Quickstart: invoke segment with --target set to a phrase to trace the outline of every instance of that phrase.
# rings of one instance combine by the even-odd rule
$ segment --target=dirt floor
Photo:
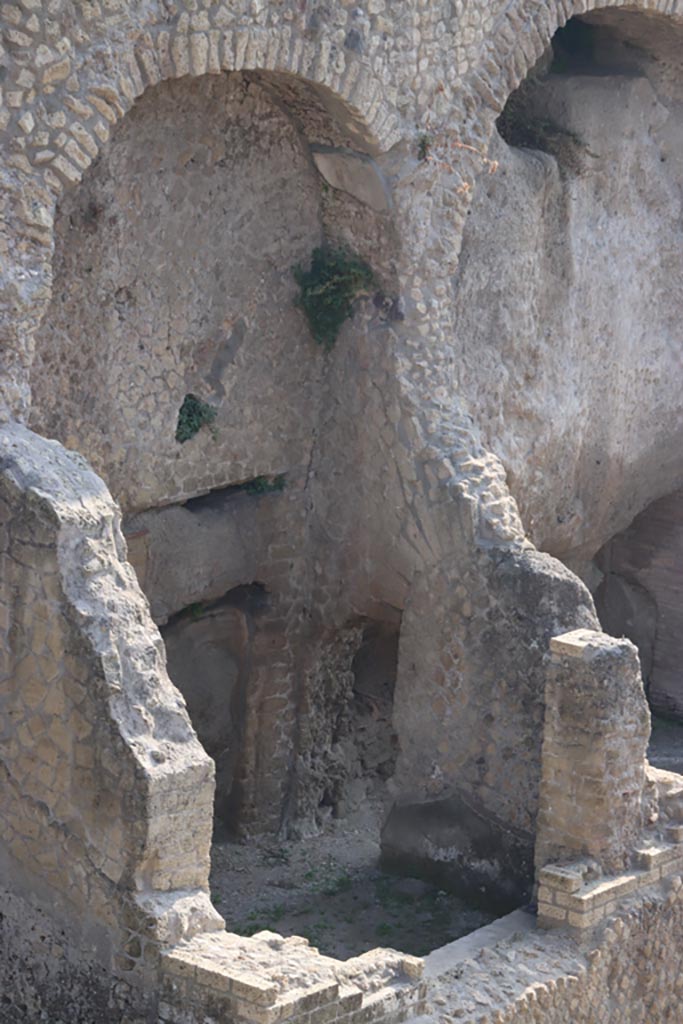
[[[323,953],[343,960],[380,945],[421,956],[492,921],[494,917],[423,881],[388,874],[379,868],[379,844],[377,832],[367,827],[353,829],[333,821],[321,836],[283,843],[272,841],[237,843],[217,838],[212,851],[211,891],[214,902],[230,930],[247,935],[263,930],[305,937]]]

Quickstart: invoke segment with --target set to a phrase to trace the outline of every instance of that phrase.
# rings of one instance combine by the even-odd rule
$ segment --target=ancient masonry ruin
[[[683,316],[683,0],[7,0],[0,16],[0,1024],[388,1024],[418,1017],[439,1024],[663,1024],[683,1021],[683,778],[673,771],[683,711]],[[239,931],[230,897],[212,903],[209,886],[212,839],[222,831],[248,852],[265,836],[304,844],[334,826],[350,848],[360,818],[376,835],[385,869],[479,901],[497,921],[422,957],[401,946],[401,933],[345,959],[325,954],[304,935]],[[675,739],[673,753],[657,746],[658,729]]]

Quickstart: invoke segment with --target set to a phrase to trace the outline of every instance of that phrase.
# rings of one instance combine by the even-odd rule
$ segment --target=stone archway
[[[675,226],[679,204],[681,64],[675,48],[681,31],[660,15],[603,9],[582,17],[583,44],[559,34],[554,55],[550,50],[506,107],[499,122],[504,138],[494,137],[491,153],[500,166],[475,196],[464,240],[456,305],[457,328],[464,338],[460,382],[487,445],[502,458],[527,531],[533,542],[583,574],[597,549],[655,497],[677,487],[681,477],[680,441],[683,436],[683,409],[679,400],[680,342],[674,287],[683,253]],[[475,324],[471,314],[494,288],[495,298]],[[504,205],[505,221],[488,231]]]
[[[281,303],[281,318],[277,324],[258,321],[249,336],[246,315],[226,329],[223,321],[210,323],[201,338],[203,310],[189,311],[196,330],[186,337],[178,318],[188,311],[188,296],[166,293],[166,341],[173,334],[169,347],[143,353],[146,342],[163,341],[156,328],[150,296],[157,295],[160,284],[156,260],[164,256],[164,243],[145,251],[144,235],[160,225],[153,212],[154,182],[145,176],[145,166],[136,181],[134,162],[159,157],[159,190],[169,185],[169,165],[165,158],[174,153],[181,165],[183,154],[163,145],[163,128],[154,153],[144,145],[123,149],[122,162],[107,179],[107,152],[103,152],[90,173],[96,175],[104,169],[101,193],[87,195],[75,189],[66,195],[58,212],[65,243],[58,252],[55,282],[64,286],[54,289],[43,330],[50,334],[51,366],[41,356],[34,364],[36,383],[35,426],[60,436],[65,443],[81,448],[107,478],[128,511],[145,510],[148,502],[167,503],[189,498],[200,502],[209,491],[208,502],[236,496],[250,505],[243,520],[253,528],[255,507],[264,510],[262,520],[268,520],[268,505],[280,499],[280,508],[288,511],[265,531],[261,556],[272,564],[267,586],[276,594],[270,605],[268,623],[260,639],[261,675],[252,718],[247,727],[252,736],[259,736],[268,756],[254,756],[262,787],[257,799],[246,793],[262,826],[266,807],[273,817],[264,827],[276,825],[281,817],[280,801],[289,763],[295,694],[281,691],[282,681],[292,669],[284,652],[283,632],[299,627],[300,609],[281,594],[290,585],[300,581],[307,567],[296,563],[301,557],[300,535],[294,541],[288,533],[303,529],[304,490],[311,461],[310,437],[302,440],[315,404],[306,388],[307,382],[319,383],[321,355],[308,335],[301,312],[294,310],[293,265],[304,262],[323,237],[319,198],[326,172],[319,177],[308,144],[315,143],[325,155],[328,175],[338,147],[344,149],[345,164],[357,160],[363,172],[374,173],[366,152],[360,157],[350,150],[351,144],[373,148],[368,135],[357,129],[358,117],[342,99],[334,99],[329,89],[275,73],[271,76],[248,73],[180,78],[158,88],[172,94],[164,128],[170,130],[182,104],[184,90],[194,95],[195,106],[185,110],[185,128],[197,126],[193,115],[201,115],[202,99],[210,108],[212,91],[215,111],[222,101],[230,114],[229,98],[220,94],[221,86],[234,87],[249,108],[244,120],[259,120],[263,138],[267,136],[267,121],[276,124],[281,163],[266,176],[265,199],[276,197],[275,209],[264,202],[254,216],[268,223],[279,251],[259,251],[260,266],[250,265],[235,290],[254,288],[257,293],[252,303],[256,310],[277,294],[278,283],[286,294]],[[106,933],[110,917],[125,919],[129,932],[104,935],[106,948],[100,951],[105,972],[113,970],[113,958],[118,958],[116,966],[134,986],[142,985],[141,973],[156,970],[155,952],[160,944],[169,944],[198,931],[215,929],[220,922],[206,901],[207,843],[210,836],[210,817],[206,814],[212,788],[212,769],[190,728],[179,695],[168,685],[159,639],[127,565],[115,510],[106,501],[106,488],[101,488],[104,504],[101,519],[88,534],[91,523],[85,511],[68,522],[66,548],[76,547],[78,557],[64,569],[77,594],[81,576],[92,570],[98,578],[94,585],[97,597],[93,604],[97,642],[103,646],[104,674],[112,673],[112,694],[126,706],[122,718],[114,716],[114,726],[123,732],[123,743],[134,749],[133,792],[125,795],[131,820],[125,823],[140,848],[130,854],[121,886],[111,897],[111,908],[98,924]],[[255,391],[250,397],[251,405],[265,414],[272,412],[274,419],[265,429],[276,446],[256,464],[252,464],[253,449],[259,447],[248,425],[233,415],[233,432],[217,468],[211,469],[194,442],[194,460],[191,443],[184,470],[174,476],[182,443],[176,436],[179,411],[187,394],[202,390],[195,384],[198,378],[210,389],[213,400],[226,398],[222,373],[230,359],[249,357],[261,342],[261,366],[252,366]],[[70,457],[61,447],[25,431],[20,435],[28,449],[26,460],[32,467],[50,459],[72,486],[52,495],[52,477],[45,476],[42,499],[46,510],[52,501],[76,507],[78,487],[83,486],[83,502],[88,498],[81,476],[94,479],[78,456]],[[135,446],[144,434],[150,447],[167,441],[171,455],[153,493],[141,488],[124,494],[125,470],[116,483],[116,458],[111,458],[117,435],[130,456],[129,467],[133,467],[142,449]],[[191,135],[187,163],[205,161],[204,169],[234,157],[243,157],[242,182],[253,188],[258,184],[259,154],[257,147],[245,155],[247,131],[237,131],[225,142],[230,127],[221,122],[225,132],[207,141]],[[206,198],[206,215],[194,240],[200,246],[212,237],[220,249],[212,267],[192,265],[187,229],[198,227],[191,219],[177,227],[175,252],[189,257],[189,267],[180,260],[180,280],[194,273],[194,285],[201,276],[221,273],[227,249],[220,250],[221,229],[225,227],[208,200],[215,196]],[[264,355],[263,347],[268,340],[275,346],[282,341],[289,341],[290,366],[284,357],[280,362],[298,389],[293,395],[284,387],[278,397],[264,395],[264,361],[272,371],[279,366],[274,350]],[[132,101],[134,89],[127,92],[124,79],[125,104],[111,89],[93,105],[100,115],[113,122],[123,118],[114,131],[112,141],[115,147],[119,130],[125,135],[136,116],[122,117]],[[125,642],[119,650],[115,643],[125,635],[116,618],[115,601],[121,590],[133,598],[128,609],[138,646]],[[164,359],[158,355],[169,350],[168,375],[160,392],[142,385],[137,396],[130,395],[126,377],[140,383],[144,373],[151,382]],[[162,420],[155,440],[154,416],[140,415],[139,404],[149,400],[148,412],[158,409],[160,394],[167,388],[174,398]],[[140,284],[138,292],[131,280],[115,280],[113,252],[119,244],[130,246],[121,262]],[[70,283],[76,276],[93,283],[67,313],[59,307],[68,304]],[[252,575],[242,578],[243,565],[231,586],[229,565],[222,579],[220,595],[252,583]],[[71,403],[68,412],[54,403],[47,377],[59,374],[61,396]],[[247,256],[253,256],[256,246],[248,247],[248,232],[240,236],[234,225],[227,225],[233,247],[238,240]],[[96,311],[105,308],[118,332],[114,347]],[[112,589],[106,601],[110,616],[102,612],[98,585],[111,574]],[[167,728],[172,735],[167,750],[147,750],[147,732],[162,742]],[[218,204],[233,198],[233,215],[237,204],[246,206],[239,195],[229,196],[230,186],[235,191],[236,174],[218,197]],[[341,207],[362,202],[353,195],[353,184],[349,188],[339,188]],[[195,504],[183,511],[206,526],[206,507]],[[84,873],[73,846],[74,855],[63,871],[80,876]],[[146,214],[149,218],[136,238],[128,236],[125,230]],[[300,441],[295,458],[282,462],[282,444],[295,444]],[[76,174],[62,164],[65,179],[75,185],[87,162],[84,158]],[[287,198],[291,199],[289,220],[284,224],[276,219]],[[84,661],[83,670],[88,671],[87,659],[75,641],[70,656]],[[275,650],[282,671],[276,680],[269,670]],[[219,287],[211,293],[211,310],[227,295]],[[93,688],[92,700],[110,700],[107,689]],[[81,346],[72,347],[76,322],[82,327]],[[153,89],[148,89],[141,101],[144,122],[144,103],[154,105]],[[78,607],[75,617],[91,613],[88,605],[73,598]],[[120,430],[122,409],[131,413],[127,430]],[[105,760],[114,754],[101,739],[99,754]],[[363,219],[362,230],[372,230],[374,211]],[[280,481],[285,475],[292,491],[283,497]],[[108,353],[105,373],[99,360],[98,347]],[[201,205],[201,188],[190,196],[190,204]],[[95,899],[90,907],[96,926],[100,905]],[[181,73],[183,65],[177,50],[173,70]],[[175,192],[176,213],[183,213],[183,202]],[[127,225],[115,219],[123,211],[130,216]],[[18,447],[10,430],[6,449]],[[177,360],[187,357],[177,381]],[[181,599],[187,607],[196,604],[187,593]],[[201,440],[214,441],[210,430],[206,429]],[[210,350],[212,341],[230,352]],[[240,461],[240,449],[251,448],[244,461]],[[81,936],[77,929],[72,945],[77,948]],[[174,557],[178,552],[165,549],[164,558]],[[79,618],[75,632],[87,631]],[[130,701],[137,701],[134,712],[128,717]],[[184,374],[195,374],[195,383],[184,379]],[[106,714],[101,713],[102,727],[110,722]],[[230,432],[226,422],[215,427]],[[167,607],[164,618],[178,609]],[[177,183],[181,193],[188,179]],[[141,763],[149,756],[152,769]],[[293,249],[286,249],[287,240],[293,239]],[[106,975],[104,999],[111,976]],[[86,152],[95,155],[81,137]],[[33,312],[37,315],[44,311],[38,304]],[[271,766],[280,754],[283,763]],[[222,154],[211,150],[223,144]],[[226,473],[222,464],[232,458]],[[144,946],[145,967],[140,966]],[[303,430],[292,440],[302,422]],[[140,819],[134,816],[139,803]],[[175,888],[184,888],[179,898]],[[92,796],[82,790],[84,800]],[[161,729],[155,716],[164,721]],[[311,119],[302,127],[306,114]],[[287,420],[284,429],[279,417]],[[195,61],[191,70],[199,71]],[[115,820],[108,823],[115,830]]]
[[[315,615],[316,590],[325,586],[325,574],[310,572],[315,559],[336,561],[329,544],[307,542],[314,510],[309,484],[326,403],[340,382],[328,383],[334,361],[314,340],[297,301],[296,271],[321,246],[352,248],[374,265],[376,286],[389,277],[391,224],[387,186],[371,158],[350,148],[363,140],[337,101],[293,76],[249,71],[173,79],[147,90],[119,125],[80,185],[62,198],[57,215],[52,299],[39,332],[32,376],[32,427],[83,453],[104,478],[123,508],[131,558],[159,626],[169,638],[214,630],[217,648],[226,647],[225,681],[211,669],[216,700],[231,704],[234,663],[247,674],[224,732],[231,749],[221,749],[217,803],[234,831],[275,831],[280,827],[293,782],[291,765],[305,693],[316,632],[330,628]],[[258,586],[262,595],[258,615],[248,617],[254,632],[247,659],[240,640],[232,648],[220,631],[233,632],[216,607],[242,589]],[[218,748],[197,704],[203,683],[192,679],[193,660],[177,654],[171,660],[199,728],[215,755]],[[189,399],[208,416],[186,431],[183,416]],[[328,460],[315,475],[334,475],[334,464]]]

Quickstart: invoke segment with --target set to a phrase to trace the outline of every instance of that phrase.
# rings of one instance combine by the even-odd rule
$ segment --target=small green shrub
[[[422,133],[418,138],[417,151],[418,160],[422,162],[426,161],[429,156],[432,143],[432,140],[430,135],[426,133]]]
[[[242,487],[247,494],[258,495],[284,491],[285,483],[285,474],[280,474],[271,478],[264,476],[259,476],[248,482]]]
[[[175,435],[176,441],[182,444],[194,437],[203,426],[213,424],[217,414],[216,409],[204,402],[193,394],[186,394],[179,412]]]
[[[297,304],[304,310],[314,339],[329,350],[334,344],[342,325],[353,314],[353,303],[359,294],[371,287],[374,282],[374,274],[366,262],[349,252],[316,247],[312,255],[310,267],[307,271],[300,267],[294,269],[294,276],[301,289]]]

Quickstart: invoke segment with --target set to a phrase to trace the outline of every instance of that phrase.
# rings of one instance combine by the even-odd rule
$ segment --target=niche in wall
[[[247,694],[254,623],[267,604],[267,592],[261,583],[235,587],[219,600],[190,606],[171,618],[161,629],[166,648],[169,675],[186,700],[190,718],[203,746],[216,763],[216,815],[229,829],[238,796],[238,765],[243,746]]]

